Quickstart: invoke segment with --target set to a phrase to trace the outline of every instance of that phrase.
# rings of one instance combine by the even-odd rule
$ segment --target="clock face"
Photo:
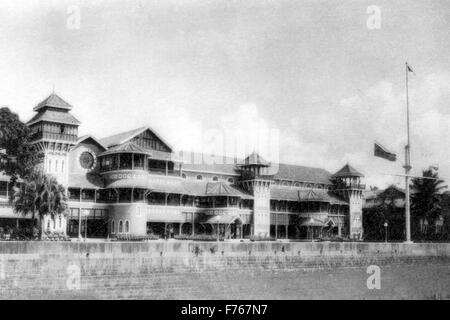
[[[92,170],[95,165],[95,159],[94,155],[90,152],[89,151],[86,151],[82,152],[79,158],[79,161],[82,168],[88,170]]]

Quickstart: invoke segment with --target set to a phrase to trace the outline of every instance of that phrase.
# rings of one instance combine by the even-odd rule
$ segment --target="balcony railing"
[[[64,141],[75,142],[77,141],[77,136],[75,135],[60,133],[49,132],[45,131],[40,131],[42,132],[36,132],[36,133],[32,135],[32,140],[44,139]]]

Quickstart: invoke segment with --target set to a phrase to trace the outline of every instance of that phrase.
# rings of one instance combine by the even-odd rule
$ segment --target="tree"
[[[437,218],[442,214],[441,198],[441,190],[447,187],[442,185],[444,181],[439,179],[437,172],[431,168],[430,169],[424,170],[422,176],[433,179],[416,178],[412,179],[411,213],[412,221],[415,230],[414,231],[416,237],[421,237],[423,236],[420,231],[420,221],[427,221],[429,225],[433,225]]]
[[[403,240],[404,238],[405,221],[404,216],[404,207],[399,200],[404,198],[404,191],[394,186],[390,186],[382,192],[377,195],[377,201],[375,205],[363,210],[363,219],[365,239],[368,240],[378,240],[380,241],[385,239],[385,231],[384,222],[388,223],[387,233],[388,232],[388,241],[396,240],[395,241]]]
[[[3,171],[7,175],[11,176],[11,181],[14,185],[18,177],[26,177],[32,172],[34,168],[43,158],[43,154],[34,149],[31,143],[31,132],[27,125],[20,121],[18,115],[10,111],[9,107],[0,107],[0,148],[5,150],[7,157],[3,156],[3,161],[0,161],[0,172]]]
[[[36,222],[36,218],[42,219],[45,215],[50,215],[53,220],[56,214],[57,215],[66,213],[67,205],[67,200],[64,187],[58,183],[54,177],[46,175],[40,170],[33,170],[30,174],[19,186],[15,188],[13,206],[16,213],[24,215],[32,214],[32,219]],[[39,227],[42,235],[43,228],[44,228],[41,223]]]

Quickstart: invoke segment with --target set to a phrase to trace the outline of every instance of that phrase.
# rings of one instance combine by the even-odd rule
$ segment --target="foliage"
[[[122,241],[140,241],[153,240],[157,240],[160,238],[157,236],[152,234],[146,235],[142,235],[124,234],[119,234],[112,238],[113,240]]]
[[[36,215],[41,218],[45,215],[50,214],[53,219],[55,215],[66,214],[67,205],[67,201],[64,187],[57,182],[55,177],[46,175],[40,170],[34,170],[19,186],[15,188],[13,204],[14,211],[19,214],[26,215],[31,213],[33,219],[35,219]]]
[[[185,240],[204,241],[217,241],[218,239],[216,235],[197,234],[195,235],[175,235],[174,238],[178,240]],[[218,240],[223,241],[224,239],[224,237],[222,236],[218,238],[220,239]]]
[[[411,203],[411,222],[413,226],[413,237],[419,239],[424,237],[427,238],[432,234],[434,234],[434,229],[432,228],[437,218],[439,218],[442,213],[441,201],[442,197],[441,192],[446,186],[443,185],[444,181],[439,179],[437,172],[430,168],[423,171],[423,177],[428,177],[434,179],[428,179],[416,178],[412,179],[411,192],[412,190]],[[423,235],[420,231],[420,220],[425,219],[428,221],[429,227],[427,234]]]
[[[390,192],[387,191],[379,193],[378,197],[378,204],[372,207],[363,209],[363,219],[364,239],[371,241],[380,241],[385,240],[385,234],[386,230],[383,223],[388,222],[387,232],[389,241],[395,240],[400,241],[404,240],[405,236],[405,228],[404,207],[399,205],[398,198],[404,198],[404,194],[399,195],[399,192]]]
[[[0,172],[3,171],[6,175],[10,175],[14,185],[18,177],[24,178],[31,174],[34,168],[43,159],[43,154],[33,149],[31,142],[31,132],[27,125],[20,121],[18,115],[10,111],[9,107],[2,107],[0,110],[0,149],[5,149],[8,159],[3,158],[0,162]]]
[[[275,239],[274,237],[266,236],[251,235],[244,238],[251,240],[249,241],[275,241]]]

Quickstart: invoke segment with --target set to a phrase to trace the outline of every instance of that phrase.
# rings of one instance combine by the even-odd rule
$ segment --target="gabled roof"
[[[236,187],[227,185],[221,182],[190,181],[183,180],[183,186],[185,190],[186,194],[190,195],[199,196],[228,196],[239,197],[245,199],[253,199],[253,196],[242,190]],[[222,183],[224,185],[218,185]]]
[[[131,141],[128,141],[124,143],[119,145],[114,146],[110,148],[106,151],[99,155],[101,156],[118,153],[129,153],[146,154],[150,155],[150,153],[147,149],[143,148]]]
[[[348,202],[345,201],[338,197],[334,194],[324,189],[314,189],[302,190],[287,188],[289,189],[279,188],[271,188],[270,193],[271,199],[276,200],[280,200],[302,202],[306,202],[310,201],[317,202],[325,202],[333,204],[348,205]]]
[[[305,182],[319,183],[326,184],[331,184],[330,177],[331,179],[331,174],[327,171],[323,169],[303,166],[279,163],[278,166],[273,166],[277,171],[273,174],[273,179],[283,180],[287,180]]]
[[[70,110],[72,109],[72,106],[60,97],[54,93],[50,95],[36,106],[35,106],[33,110],[37,111],[43,108],[48,107]]]
[[[102,148],[105,150],[107,150],[106,146],[104,145],[97,139],[94,136],[90,135],[85,135],[80,137],[79,137],[76,143],[77,145],[82,142],[86,140],[91,139]]]
[[[206,195],[215,196],[234,196],[238,197],[242,194],[238,190],[234,188],[223,182],[208,182],[206,186]]]
[[[31,125],[38,122],[43,121],[59,123],[73,125],[79,125],[81,122],[72,115],[70,113],[62,111],[54,110],[50,110],[46,109],[48,110],[43,110],[36,114],[32,119],[27,122],[27,125]]]
[[[264,166],[266,167],[270,165],[269,162],[268,162],[257,153],[255,151],[245,158],[243,162],[238,165],[243,166]]]
[[[182,170],[189,172],[201,172],[217,174],[221,173],[227,175],[238,175],[236,165],[237,160],[235,158],[224,156],[218,156],[206,154],[187,151],[179,151],[179,158],[183,161]]]
[[[162,142],[172,151],[174,149],[169,144],[156,133],[153,129],[148,126],[144,126],[146,127],[143,127],[128,131],[117,134],[107,137],[100,139],[100,140],[105,146],[109,147],[121,144],[129,140],[146,131],[147,130],[149,130]]]
[[[338,177],[361,177],[365,176],[363,174],[359,172],[347,163],[347,164],[332,176],[333,178]]]

